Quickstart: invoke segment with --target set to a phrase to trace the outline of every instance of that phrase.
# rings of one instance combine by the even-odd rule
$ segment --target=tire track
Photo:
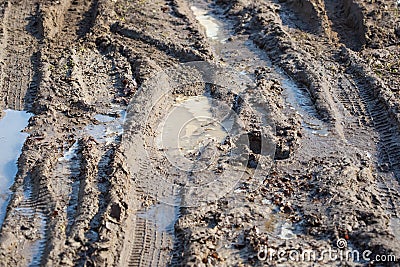
[[[17,188],[14,192],[7,211],[7,216],[1,232],[1,245],[6,247],[12,258],[4,258],[7,264],[15,265],[12,260],[18,261],[17,266],[42,266],[48,250],[48,241],[51,236],[51,216],[53,215],[55,199],[51,192],[48,185],[49,174],[47,171],[53,164],[51,152],[45,151],[41,151],[45,155],[42,160],[38,158],[34,161],[19,166],[20,168],[16,177],[14,187]],[[34,147],[35,150],[25,147],[20,159],[26,157],[31,158],[34,151],[39,151],[44,147]],[[18,243],[13,246],[8,243],[9,238],[18,240]],[[27,139],[26,144],[30,143],[35,138],[31,136]]]
[[[36,201],[36,197],[33,193],[32,188],[32,182],[26,182],[26,188],[24,193],[25,197],[15,210],[20,213],[20,216],[25,217],[29,217],[25,220],[30,224],[33,225],[35,229],[39,229],[38,234],[36,241],[29,246],[32,253],[29,265],[30,267],[39,266],[41,265],[44,251],[46,246],[47,233],[46,232],[48,228],[48,221],[45,210],[43,205]]]
[[[48,169],[52,170],[55,162],[51,161],[53,157],[48,157],[44,165],[39,162],[38,171],[34,170],[31,181],[27,185],[32,187],[32,195],[30,193],[28,205],[33,208],[38,217],[42,217],[42,226],[41,224],[42,233],[40,238],[37,242],[39,246],[35,247],[36,252],[34,256],[31,260],[31,266],[42,266],[46,264],[49,253],[51,250],[51,246],[50,242],[53,236],[53,222],[52,218],[58,214],[57,210],[57,195],[54,194],[49,182],[52,176],[52,172],[48,173]]]
[[[85,37],[87,33],[91,30],[95,23],[98,11],[98,0],[87,1],[83,0],[65,0],[47,5],[43,5],[44,22],[43,23],[45,37],[53,42],[53,44],[62,48],[72,44],[79,39]]]
[[[337,83],[340,90],[338,92],[338,98],[340,101],[353,117],[357,119],[359,126],[363,125],[367,126],[371,126],[372,122],[368,114],[368,111],[365,105],[354,97],[354,89],[356,85],[354,84],[348,79],[344,76],[339,78]]]
[[[72,146],[65,151],[63,157],[59,158],[53,174],[55,179],[55,183],[53,187],[54,193],[59,197],[58,202],[67,207],[65,216],[67,221],[66,229],[65,230],[67,236],[70,232],[73,224],[78,204],[77,194],[79,190],[81,165],[82,157],[82,149],[81,145],[79,141],[75,141]]]
[[[138,217],[140,218],[136,218],[134,238],[135,242],[130,253],[130,257],[128,262],[128,266],[167,266],[170,260],[171,256],[169,255],[172,248],[172,241],[171,237],[164,232],[160,232],[157,228],[156,223],[146,219]]]
[[[380,168],[386,171],[392,171],[394,175],[379,175],[379,184],[381,196],[387,203],[389,213],[398,218],[400,218],[400,183],[400,137],[398,125],[389,117],[385,106],[381,101],[376,99],[364,87],[360,92],[362,99],[367,102],[369,112],[373,122],[374,127],[379,135],[379,139],[378,148],[380,152]],[[389,168],[385,169],[387,165]]]
[[[29,1],[25,0],[20,2],[7,2],[4,14],[3,23],[3,36],[2,45],[3,49],[1,55],[2,68],[1,72],[0,83],[4,106],[11,109],[22,110],[30,107],[37,91],[37,83],[40,78],[39,63],[40,54],[39,51],[39,44],[42,34],[42,27],[40,21],[39,7],[37,1]]]
[[[175,220],[180,216],[173,211],[177,208],[169,204],[157,203],[157,198],[153,198],[154,195],[162,198],[169,194],[168,189],[161,186],[154,188],[154,193],[152,197],[140,190],[140,184],[134,195],[140,196],[136,203],[142,203],[142,206],[137,208],[131,220],[131,235],[124,240],[123,251],[121,255],[119,266],[168,266],[172,259],[172,251],[174,247],[175,237],[174,226]],[[140,169],[144,170],[149,166],[144,166]],[[167,225],[164,220],[168,221]],[[139,172],[137,175],[141,175]],[[147,175],[145,172],[143,175]]]
[[[80,37],[80,38],[84,37],[87,33],[91,32],[90,31],[94,25],[98,13],[98,9],[99,1],[97,0],[92,0],[90,4],[85,10],[83,14],[83,17],[78,24],[79,26],[76,35]]]
[[[395,118],[391,118],[391,114],[388,110],[387,105],[389,104],[378,98],[377,94],[381,89],[371,82],[371,78],[369,74],[354,67],[361,62],[347,51],[345,58],[350,61],[349,65],[341,63],[345,68],[347,73],[340,77],[338,83],[340,90],[337,91],[338,98],[345,107],[358,121],[358,126],[364,126],[373,128],[378,135],[378,159],[377,166],[379,170],[377,174],[377,185],[380,196],[389,214],[399,219],[400,213],[400,129]],[[350,48],[357,51],[361,49],[366,42],[366,28],[364,24],[364,16],[360,6],[352,0],[344,0],[337,2],[325,0],[326,11],[333,30],[338,34],[340,41]]]
[[[378,159],[377,166],[380,170],[377,174],[378,189],[381,198],[385,203],[388,212],[399,219],[400,213],[400,133],[399,128],[395,120],[391,118],[385,104],[374,95],[373,85],[366,82],[366,78],[359,78],[360,76],[350,71],[350,75],[346,78],[339,79],[342,85],[338,94],[340,100],[343,104],[352,114],[358,121],[358,126],[371,127],[377,132],[379,141],[377,145],[378,151]]]

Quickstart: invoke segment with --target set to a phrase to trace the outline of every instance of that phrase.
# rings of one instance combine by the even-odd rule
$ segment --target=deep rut
[[[157,230],[155,223],[145,219],[141,218],[136,218],[135,227],[135,232],[134,237],[135,243],[132,248],[130,258],[128,262],[128,266],[165,266],[168,264],[170,256],[169,257],[169,252],[171,249],[171,238],[167,236],[165,232],[161,232]]]
[[[358,52],[366,42],[365,34],[366,30],[363,20],[363,14],[359,5],[352,0],[341,0],[339,1],[325,0],[325,9],[328,16],[332,25],[332,29],[337,33],[341,43],[345,44],[348,47]]]

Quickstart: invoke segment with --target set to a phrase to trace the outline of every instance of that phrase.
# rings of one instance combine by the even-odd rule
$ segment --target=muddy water
[[[200,155],[196,158],[196,162],[200,162],[203,160],[201,155],[209,155],[209,153],[202,153],[207,149],[214,146],[210,145],[216,142],[220,143],[225,140],[232,127],[233,122],[227,121],[220,123],[214,119],[211,110],[211,99],[206,96],[195,96],[193,97],[184,97],[178,98],[174,106],[163,123],[159,125],[158,130],[159,134],[156,139],[158,149],[164,151],[171,164],[185,171],[196,171],[192,168],[197,168],[197,172],[200,165],[186,159],[194,155]]]
[[[27,138],[29,134],[21,132],[28,124],[29,119],[32,115],[23,111],[5,110],[6,115],[0,121],[0,146],[1,150],[0,155],[0,227],[1,227],[5,214],[7,205],[10,195],[9,189],[13,182],[18,169],[17,166],[17,161],[26,138]]]

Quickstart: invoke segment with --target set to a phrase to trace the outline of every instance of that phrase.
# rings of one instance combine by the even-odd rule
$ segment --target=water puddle
[[[175,104],[166,118],[159,126],[157,130],[158,134],[156,141],[158,149],[163,151],[172,164],[183,170],[193,171],[194,166],[198,170],[204,161],[208,163],[210,160],[209,155],[216,155],[210,150],[215,149],[215,144],[223,142],[233,127],[233,121],[226,120],[221,123],[214,118],[211,111],[212,105],[212,99],[206,96],[194,96],[192,97],[178,97]],[[202,166],[203,169],[209,165],[205,166]],[[196,162],[195,166],[192,162]],[[214,160],[211,157],[211,162]]]
[[[207,37],[213,40],[224,42],[226,38],[225,37],[221,32],[221,24],[219,21],[209,14],[209,12],[199,7],[194,6],[190,6],[193,13],[202,26],[205,28]]]
[[[123,132],[123,125],[125,118],[126,113],[125,110],[118,109],[114,108],[106,115],[102,114],[98,114],[94,116],[94,117],[98,124],[90,124],[85,128],[85,132],[93,137],[97,142],[106,144],[107,145],[114,143],[120,138]]]
[[[276,238],[287,240],[294,239],[297,237],[296,233],[298,229],[287,219],[283,216],[279,214],[277,214],[271,213],[268,217],[268,219],[261,225],[260,229],[263,231]]]
[[[285,221],[287,222],[282,223],[278,228],[280,232],[278,236],[278,237],[282,239],[286,239],[287,240],[296,238],[296,234],[293,231],[293,227],[292,223]]]
[[[8,203],[11,193],[9,189],[12,184],[13,184],[15,176],[18,170],[17,163],[19,157],[25,140],[29,135],[20,131],[25,129],[32,114],[23,111],[5,110],[5,117],[0,120],[0,145],[1,149],[0,158],[0,226],[1,226],[5,216]]]
[[[216,150],[217,144],[221,144],[227,137],[233,126],[234,122],[228,118],[221,121],[216,119],[211,108],[215,107],[212,98],[205,95],[197,96],[177,96],[169,111],[158,126],[154,138],[156,150],[163,151],[165,156],[173,167],[182,171],[179,178],[183,183],[189,178],[192,173],[206,169],[209,165],[215,163],[217,153]],[[154,225],[159,233],[167,234],[173,242],[175,234],[174,231],[174,226],[179,216],[179,207],[182,206],[182,196],[183,192],[175,192],[166,200],[161,197],[160,201],[168,201],[168,203],[160,203],[153,205],[146,209],[139,211],[138,217],[144,219]],[[201,183],[202,178],[196,176],[196,182]],[[168,190],[176,191],[176,188],[169,188]]]

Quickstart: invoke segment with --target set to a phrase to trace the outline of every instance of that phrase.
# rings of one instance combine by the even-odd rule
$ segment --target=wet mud
[[[0,266],[398,266],[400,258],[400,82],[399,76],[400,48],[400,7],[397,1],[327,0],[172,1],[80,0],[0,1],[0,146]],[[351,259],[310,261],[285,259],[276,255],[271,256],[271,251],[313,251],[319,255],[328,248],[343,251],[371,251],[368,259]],[[376,256],[390,256],[387,261],[377,261]]]

